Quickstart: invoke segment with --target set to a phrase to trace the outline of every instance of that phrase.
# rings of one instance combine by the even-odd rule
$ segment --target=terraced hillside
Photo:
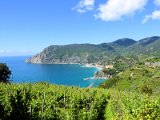
[[[57,120],[109,120],[115,119],[134,120],[140,119],[145,120],[153,119],[152,120],[160,120],[160,97],[150,97],[144,93],[144,95],[132,92],[119,92],[113,89],[108,90],[99,88],[85,88],[69,87],[53,85],[46,83],[24,84],[6,84],[0,83],[0,119],[4,120],[7,119],[18,120],[16,119],[33,120],[42,119],[46,120],[50,119]]]

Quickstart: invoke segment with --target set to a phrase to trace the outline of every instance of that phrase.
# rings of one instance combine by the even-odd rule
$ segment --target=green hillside
[[[156,57],[148,57],[147,60],[145,55],[143,56],[139,56],[136,58],[132,56],[128,57],[120,56],[115,57],[112,61],[114,64],[112,69],[105,69],[101,72],[109,72],[113,76],[105,82],[101,84],[99,88],[77,88],[79,87],[53,85],[48,83],[44,83],[26,84],[0,83],[0,120],[18,120],[22,119],[27,120],[84,120],[159,120],[160,118],[160,79],[160,58]]]
[[[137,42],[131,39],[125,38],[124,39],[120,39],[116,41],[109,43],[104,43],[96,45],[92,44],[80,44],[62,45],[53,45],[46,48],[40,53],[36,55],[31,58],[27,59],[26,62],[31,63],[49,63],[47,64],[56,63],[83,63],[81,64],[90,63],[95,63],[99,62],[100,63],[104,63],[115,57],[119,55],[121,55],[121,51]]]
[[[137,54],[136,55],[140,54],[155,55],[160,55],[159,53],[160,51],[160,46],[159,48],[160,44],[160,37],[154,36],[153,37],[145,38],[141,40],[140,40],[136,43],[134,45],[130,46],[127,48],[128,54],[130,53],[131,54],[135,54],[133,55]]]
[[[17,84],[7,83],[9,84],[0,83],[0,120],[17,120],[21,119],[30,120],[35,120],[39,119],[44,120],[160,120],[160,50],[160,37],[153,36],[155,37],[146,38],[138,41],[137,42],[131,39],[120,39],[111,43],[103,43],[98,45],[88,44],[76,44],[60,46],[50,46],[44,49],[43,51],[32,58],[28,59],[27,62],[32,63],[45,63],[49,64],[56,63],[56,64],[63,63],[100,63],[111,64],[114,68],[104,68],[95,74],[96,77],[103,77],[108,75],[111,77],[103,83],[97,88],[83,88],[54,85],[48,83],[22,84]]]
[[[117,56],[123,55],[121,56],[136,55],[141,55],[141,54],[145,55],[160,56],[160,37],[156,36],[152,36],[154,37],[150,37],[146,38],[136,41],[132,39],[127,38],[119,39],[113,42],[108,43],[104,43],[96,45],[92,44],[81,44],[61,45],[52,45],[46,48],[40,53],[36,55],[31,58],[27,59],[26,62],[31,63],[51,64],[68,63],[83,63],[81,64],[90,63],[94,63],[107,64],[107,62],[113,59]]]
[[[119,73],[117,76],[112,78],[102,85],[103,86],[105,87],[105,83],[109,85],[106,85],[107,89],[109,87],[114,88],[118,90],[131,91],[136,91],[141,93],[145,92],[149,94],[158,95],[160,96],[160,68],[154,68],[146,66],[140,65],[139,65],[132,67],[133,68],[127,70],[124,72]],[[117,81],[112,83],[114,84],[110,84],[111,81]]]
[[[146,120],[152,119],[153,120],[160,120],[160,97],[150,97],[147,95],[138,94],[133,92],[119,92],[113,89],[108,90],[99,88],[85,88],[69,87],[53,85],[47,83],[25,84],[6,84],[0,83],[0,119],[3,120],[9,119],[16,120],[20,119],[29,120],[35,120],[39,119],[50,120],[48,119],[57,120],[113,120],[111,119],[117,120],[121,119],[128,120],[135,120],[139,119]]]

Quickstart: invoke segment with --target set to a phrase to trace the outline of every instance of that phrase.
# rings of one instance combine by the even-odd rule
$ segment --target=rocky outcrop
[[[25,62],[28,63],[37,63],[41,64],[42,63],[42,59],[40,54],[37,54],[37,55],[31,58],[26,59]]]
[[[45,49],[40,53],[36,55],[31,58],[26,59],[26,62],[29,63],[45,64],[75,64],[86,63],[90,62],[88,60],[88,56],[85,52],[79,53],[80,51],[75,54],[74,49],[69,53],[69,48],[65,48],[65,49],[64,51],[63,47],[59,46],[51,46]]]

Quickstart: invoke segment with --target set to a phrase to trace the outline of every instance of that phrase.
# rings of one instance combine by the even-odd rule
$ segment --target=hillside
[[[12,119],[16,120],[20,119],[29,120],[34,120],[41,119],[46,120],[50,119],[57,120],[123,120],[159,120],[160,118],[160,71],[160,57],[154,57],[159,51],[158,45],[160,41],[159,37],[152,37],[150,38],[146,38],[136,42],[130,39],[120,39],[114,42],[110,43],[103,43],[98,45],[88,44],[77,44],[61,46],[51,46],[47,48],[42,52],[36,56],[32,58],[27,60],[27,62],[36,63],[52,64],[53,63],[88,63],[100,62],[108,60],[113,64],[113,68],[105,68],[100,71],[96,74],[97,76],[110,74],[108,75],[112,76],[98,87],[100,88],[78,88],[78,87],[54,85],[47,83],[43,82],[31,84],[16,84],[10,83],[8,84],[0,83],[0,120]],[[151,47],[155,48],[152,51],[146,50]],[[122,54],[125,56],[118,56]],[[102,75],[101,73],[106,73]],[[110,55],[110,58],[107,57]],[[128,53],[131,52],[132,54]]]
[[[11,120],[9,119],[17,120],[21,119],[28,120],[34,120],[41,119],[46,120],[50,119],[57,120],[120,120],[160,120],[160,88],[159,90],[160,82],[160,58],[155,58],[151,57],[140,62],[135,59],[123,57],[123,56],[114,58],[114,64],[113,65],[115,70],[109,71],[112,73],[116,73],[114,76],[105,82],[98,88],[83,88],[68,86],[55,85],[43,82],[36,83],[32,84],[27,83],[23,84],[4,83],[0,83],[0,120]]]
[[[111,43],[112,44],[118,44],[116,45],[127,47],[133,45],[135,42],[136,44],[136,41],[132,39],[126,38],[121,38],[123,39],[119,39]]]
[[[114,119],[115,120],[119,119],[130,120],[138,120],[136,119],[146,120],[150,119],[155,120],[160,120],[160,113],[159,115],[160,108],[160,101],[159,97],[148,97],[148,95],[144,95],[131,92],[119,92],[113,89],[108,90],[97,88],[85,88],[69,87],[53,85],[46,83],[24,84],[6,84],[0,83],[0,119],[3,120],[9,119],[16,120],[22,119],[27,120],[35,120],[40,119],[47,120],[51,119],[56,120],[110,120]]]
[[[58,46],[53,45],[46,48],[39,54],[38,54],[32,58],[27,60],[27,62],[32,63],[45,63],[49,64],[54,63],[56,64],[61,63],[94,63],[95,61],[97,62],[100,58],[104,60],[105,60],[113,56],[115,56],[111,53],[114,52],[114,48],[113,48],[109,46],[103,45],[105,46],[101,45],[86,44],[74,44],[70,45]],[[105,56],[107,57],[104,57]]]
[[[160,37],[156,36],[152,36],[154,37],[145,38],[138,41],[136,41],[132,39],[127,38],[119,39],[113,42],[109,43],[104,43],[96,45],[92,44],[81,44],[61,45],[53,45],[46,48],[40,53],[36,55],[31,58],[27,59],[26,62],[31,63],[51,64],[67,64],[78,63],[82,64],[89,63],[97,63],[106,64],[107,62],[108,61],[116,57],[117,56],[124,55],[122,56],[131,55],[139,55],[143,54],[156,56],[160,56]]]
[[[159,48],[160,44],[160,37],[156,36],[152,36],[154,37],[145,38],[140,40],[136,43],[131,46],[129,46],[126,50],[128,54],[135,54],[133,55],[137,54],[135,55],[144,54],[153,55],[157,56],[158,55],[159,57],[160,53],[159,55],[160,51],[160,46]]]
[[[120,55],[122,50],[129,46],[130,46],[136,42],[135,40],[125,38],[124,39],[120,39],[111,43],[104,43],[96,45],[92,44],[79,44],[63,45],[59,46],[57,45],[53,45],[46,48],[40,53],[36,55],[31,58],[27,59],[26,62],[31,63],[38,63],[49,64],[68,63],[98,63],[96,62],[102,63],[105,61],[107,61],[115,57],[116,56]]]
[[[159,89],[160,83],[160,66],[159,64],[160,62],[151,62],[148,60],[150,62],[147,62],[136,64],[133,66],[123,71],[118,73],[117,75],[112,78],[101,84],[101,87],[106,88],[113,88],[117,90],[123,91],[127,91],[130,92],[130,91],[134,92],[134,91],[139,93],[142,94],[144,93],[150,95],[156,96],[160,96],[160,87]]]

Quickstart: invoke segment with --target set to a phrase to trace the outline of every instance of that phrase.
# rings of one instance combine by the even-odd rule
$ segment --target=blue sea
[[[0,63],[6,63],[12,72],[12,75],[10,79],[11,79],[13,83],[27,83],[44,82],[48,82],[54,84],[70,86],[72,86],[87,87],[93,85],[93,86],[97,86],[102,82],[105,80],[94,80],[90,79],[85,81],[84,78],[88,78],[93,77],[94,73],[99,69],[93,68],[91,68],[83,67],[79,65],[65,64],[67,65],[57,64],[31,64],[25,63],[25,59],[31,56],[21,56],[17,57],[17,56],[15,57],[0,57]]]

